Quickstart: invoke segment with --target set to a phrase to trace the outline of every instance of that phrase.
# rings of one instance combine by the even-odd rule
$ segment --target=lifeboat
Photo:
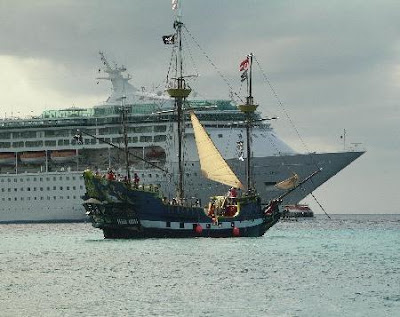
[[[25,152],[20,155],[20,159],[22,163],[27,164],[40,164],[46,161],[46,155],[45,151],[40,151],[36,152]]]
[[[160,147],[150,147],[145,149],[145,155],[147,159],[155,159],[153,160],[161,159],[165,158],[165,150]]]
[[[52,161],[53,161],[56,163],[62,163],[71,161],[75,160],[77,155],[75,150],[62,150],[60,151],[52,151],[50,155]]]
[[[15,165],[15,153],[0,153],[0,165]]]

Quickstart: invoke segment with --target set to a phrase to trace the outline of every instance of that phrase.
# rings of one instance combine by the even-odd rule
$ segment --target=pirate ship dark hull
[[[194,206],[189,202],[183,203],[169,202],[162,198],[156,187],[134,188],[131,184],[114,180],[107,180],[88,171],[84,171],[84,179],[87,190],[84,205],[94,227],[102,229],[105,238],[121,239],[128,238],[181,238],[204,237],[256,237],[261,236],[271,227],[279,221],[280,214],[277,202],[273,202],[264,208],[258,196],[252,195],[235,198],[220,196],[213,198],[213,204],[205,208]]]

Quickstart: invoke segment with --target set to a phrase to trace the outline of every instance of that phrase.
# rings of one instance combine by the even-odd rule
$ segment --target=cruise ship
[[[29,222],[78,222],[87,220],[81,197],[85,191],[82,174],[88,168],[104,174],[110,167],[122,176],[124,168],[124,153],[108,143],[124,147],[121,131],[121,107],[128,108],[128,139],[131,156],[131,175],[138,174],[141,184],[155,184],[169,200],[176,196],[178,162],[176,133],[177,125],[173,107],[173,100],[161,93],[149,93],[130,84],[131,77],[125,74],[127,68],[109,63],[104,55],[100,53],[104,74],[102,78],[112,83],[112,93],[104,103],[90,108],[71,108],[59,110],[46,110],[40,116],[27,119],[11,118],[0,120],[0,223]],[[321,168],[318,174],[285,197],[284,205],[297,204],[305,197],[364,153],[363,151],[348,151],[333,153],[297,153],[279,138],[268,121],[260,120],[252,130],[252,153],[254,165],[252,172],[257,190],[265,203],[283,193],[275,185],[296,173],[301,180]],[[188,100],[189,106],[195,109],[199,119],[206,128],[217,147],[239,178],[244,179],[246,174],[246,154],[243,150],[246,146],[244,117],[232,100]],[[184,179],[187,196],[206,203],[210,195],[228,189],[202,177],[190,120],[186,120],[184,143],[185,169]],[[85,132],[82,142],[76,140],[77,130]],[[95,137],[86,137],[87,133]]]

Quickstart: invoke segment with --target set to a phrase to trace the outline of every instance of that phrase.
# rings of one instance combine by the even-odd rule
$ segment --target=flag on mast
[[[163,39],[164,44],[174,44],[175,42],[175,34],[171,34],[173,35],[168,35],[162,36],[162,41]]]
[[[172,10],[176,10],[178,7],[178,0],[172,0]]]
[[[249,65],[249,61],[248,57],[240,63],[240,71],[243,71],[248,69]]]
[[[247,69],[243,71],[241,75],[241,82],[245,81],[245,79],[246,81],[248,77],[247,73]]]

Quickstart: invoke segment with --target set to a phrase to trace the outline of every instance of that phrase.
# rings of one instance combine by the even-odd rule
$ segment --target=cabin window
[[[43,141],[26,141],[25,144],[26,147],[39,147],[43,146]]]
[[[222,138],[223,136],[223,134],[218,134],[218,138]]]
[[[180,228],[184,228],[184,222],[180,222]]]
[[[132,127],[128,128],[128,132],[139,133],[153,132],[153,127],[151,126],[142,126],[138,127]]]
[[[11,188],[8,188],[8,192],[11,192]]]
[[[210,224],[206,224],[206,228],[209,229],[210,229],[211,225]]]
[[[154,126],[154,132],[165,132],[167,127],[164,125],[160,126]]]
[[[46,140],[45,142],[45,146],[56,146],[56,141],[54,140]]]
[[[24,147],[24,142],[22,141],[18,141],[20,142],[15,142],[11,143],[14,145],[12,146],[17,148],[20,147]]]
[[[152,142],[152,136],[141,136],[140,138],[140,142]]]
[[[158,135],[154,136],[154,142],[161,142],[166,141],[166,135]]]
[[[10,148],[11,144],[10,146],[10,142],[0,142],[0,148]]]
[[[68,130],[47,130],[49,131],[45,131],[45,137],[65,137],[70,136],[70,131]]]
[[[53,186],[53,190],[56,190],[56,186]]]
[[[5,133],[0,133],[0,139],[10,139],[11,133],[3,132]]]
[[[169,221],[167,222],[166,223],[166,227],[169,228],[171,227],[171,222]]]

